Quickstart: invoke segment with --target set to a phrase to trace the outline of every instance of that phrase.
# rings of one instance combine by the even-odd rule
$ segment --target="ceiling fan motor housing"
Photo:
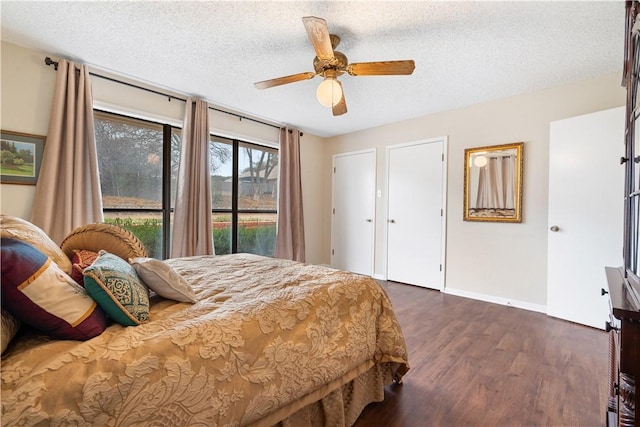
[[[344,73],[346,69],[348,62],[347,56],[338,51],[334,51],[334,58],[327,60],[322,60],[316,56],[314,59],[313,64],[315,72],[320,75],[323,75],[324,71],[331,69],[337,71],[336,75],[340,75]]]

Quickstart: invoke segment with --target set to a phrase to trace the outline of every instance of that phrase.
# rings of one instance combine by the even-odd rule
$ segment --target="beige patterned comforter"
[[[405,342],[387,296],[377,283],[369,278],[322,267],[244,254],[175,259],[165,261],[192,283],[199,301],[194,305],[153,298],[149,323],[134,327],[111,326],[100,336],[85,342],[51,340],[35,334],[26,334],[3,355],[1,370],[2,425],[182,426],[215,426],[270,425],[291,414],[303,404],[313,402],[377,364],[399,380],[408,369]]]

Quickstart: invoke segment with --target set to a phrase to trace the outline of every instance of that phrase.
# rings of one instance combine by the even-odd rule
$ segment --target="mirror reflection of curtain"
[[[478,209],[515,209],[516,166],[516,155],[508,156],[490,157],[486,165],[480,168],[479,173],[477,198],[475,207]]]

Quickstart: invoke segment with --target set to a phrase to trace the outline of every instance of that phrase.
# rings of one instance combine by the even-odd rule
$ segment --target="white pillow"
[[[129,261],[136,271],[138,275],[147,286],[150,289],[162,297],[181,302],[185,302],[196,303],[195,293],[192,288],[185,279],[168,265],[161,261],[153,258],[139,257],[129,259]]]

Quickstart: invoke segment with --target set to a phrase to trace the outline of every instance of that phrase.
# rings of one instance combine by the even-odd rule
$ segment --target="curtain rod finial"
[[[58,63],[57,61],[53,61],[50,57],[46,57],[44,61],[46,65],[50,66],[53,65],[54,65],[54,70],[58,71]]]

